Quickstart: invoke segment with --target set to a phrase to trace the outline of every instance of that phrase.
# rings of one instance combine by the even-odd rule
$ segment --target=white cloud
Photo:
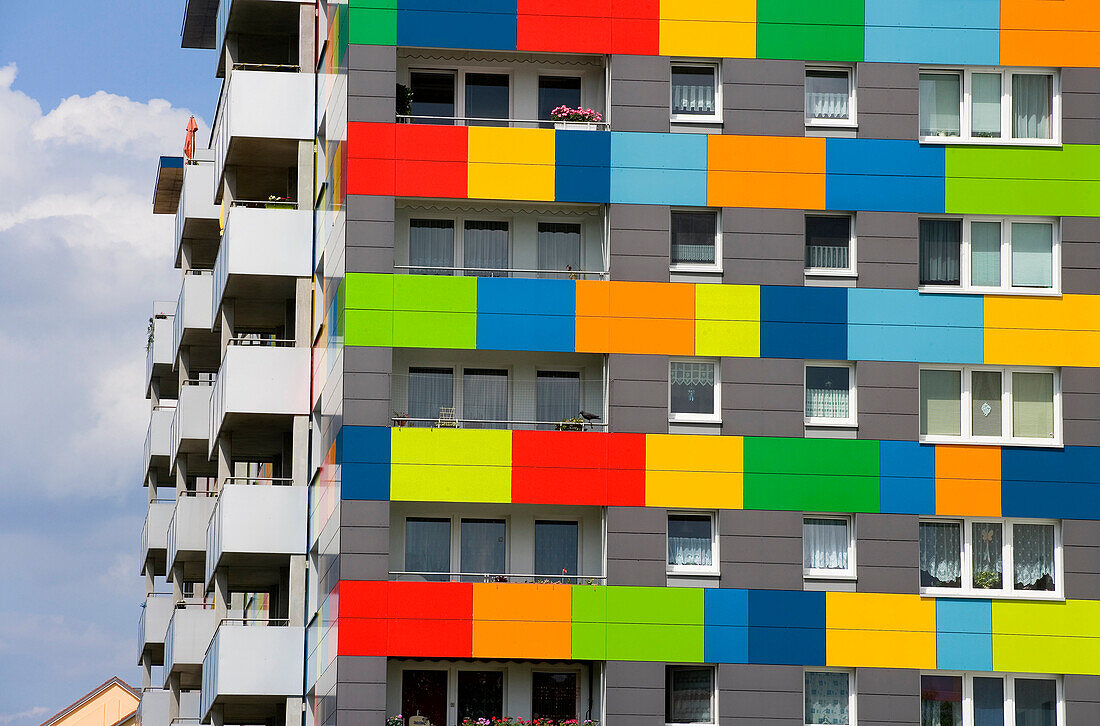
[[[50,714],[50,709],[42,706],[36,706],[17,713],[4,714],[0,714],[0,724],[7,724],[19,720],[36,718]]]

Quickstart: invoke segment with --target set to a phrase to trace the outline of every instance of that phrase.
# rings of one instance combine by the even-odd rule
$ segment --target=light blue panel
[[[865,60],[869,62],[883,62],[997,65],[999,61],[1000,0],[865,0]]]
[[[992,621],[991,600],[966,600],[941,598],[936,600],[937,626],[937,668],[941,670],[958,670],[989,671],[993,670]]]
[[[626,132],[613,132],[611,136],[611,203],[663,204],[693,206],[706,206],[707,144],[706,135]]]
[[[910,290],[865,289],[852,288],[848,290],[848,359],[855,360],[979,364],[983,362],[983,298],[975,295],[945,295],[925,294]]]

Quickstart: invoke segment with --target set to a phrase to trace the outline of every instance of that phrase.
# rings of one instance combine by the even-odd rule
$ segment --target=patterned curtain
[[[1013,561],[1015,590],[1036,590],[1051,591],[1055,589],[1054,548],[1054,525],[1016,524],[1013,528]]]
[[[847,569],[849,539],[846,519],[805,518],[803,527],[804,567],[808,569]]]
[[[850,725],[849,704],[849,673],[819,672],[806,672],[805,677],[805,715],[807,724]]]
[[[919,527],[920,571],[922,587],[961,587],[962,532],[960,523],[954,522],[922,522]]]

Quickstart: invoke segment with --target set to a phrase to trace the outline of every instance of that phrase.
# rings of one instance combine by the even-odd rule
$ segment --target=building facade
[[[492,717],[626,724],[888,724],[930,726],[1082,726],[1100,722],[1100,15],[1089,0],[608,1],[461,0],[187,0],[182,44],[210,50],[223,84],[208,144],[188,158],[161,157],[153,211],[175,214],[174,264],[183,272],[179,300],[153,306],[146,391],[153,404],[145,458],[150,507],[143,535],[142,724],[194,721],[222,726],[458,725]]]

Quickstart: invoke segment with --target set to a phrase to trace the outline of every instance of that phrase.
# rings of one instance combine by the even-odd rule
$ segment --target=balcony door
[[[409,669],[402,672],[402,690],[401,711],[406,720],[413,716],[425,716],[433,726],[447,726],[447,712],[448,672],[444,670],[413,670]]]
[[[462,519],[460,525],[460,572],[473,574],[464,578],[465,581],[483,581],[485,576],[502,575],[507,571],[506,552],[507,526],[504,519]]]

